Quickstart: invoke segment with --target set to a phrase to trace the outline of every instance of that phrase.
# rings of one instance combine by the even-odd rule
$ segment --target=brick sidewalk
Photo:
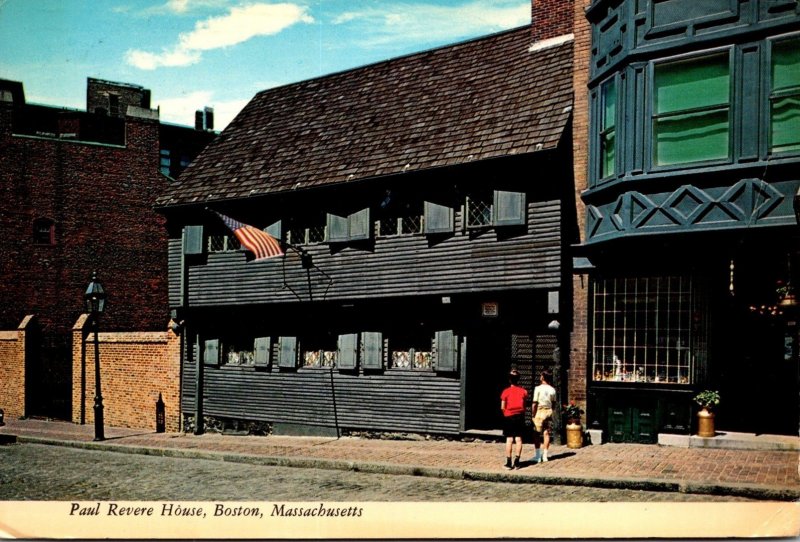
[[[611,444],[595,445],[573,450],[562,446],[552,447],[549,462],[536,465],[525,463],[533,454],[533,447],[527,444],[523,455],[523,469],[512,471],[503,470],[504,448],[502,443],[440,440],[376,440],[345,437],[339,438],[271,436],[265,437],[209,434],[156,433],[146,430],[105,428],[105,442],[92,443],[93,427],[64,422],[35,420],[10,420],[0,433],[14,435],[22,442],[37,442],[141,453],[210,458],[255,463],[346,469],[392,473],[524,482],[573,484],[736,495],[775,500],[800,500],[799,454],[794,451],[763,451],[693,448],[632,444]]]

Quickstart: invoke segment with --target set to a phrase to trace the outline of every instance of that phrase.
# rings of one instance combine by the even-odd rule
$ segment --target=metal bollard
[[[158,399],[156,403],[156,433],[165,433],[165,405],[162,398],[162,394],[160,392]]]

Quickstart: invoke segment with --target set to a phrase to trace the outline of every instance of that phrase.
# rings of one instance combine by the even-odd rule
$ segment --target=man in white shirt
[[[552,377],[549,372],[543,371],[540,376],[540,384],[534,388],[532,410],[533,422],[535,429],[534,438],[535,454],[533,459],[533,463],[547,462],[553,421],[553,410],[556,404],[556,392],[552,385]]]

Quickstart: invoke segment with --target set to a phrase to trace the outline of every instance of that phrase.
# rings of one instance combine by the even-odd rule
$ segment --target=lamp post
[[[84,297],[87,312],[91,314],[93,322],[94,332],[95,368],[95,391],[94,414],[95,432],[94,441],[100,441],[104,440],[103,405],[102,401],[101,388],[98,333],[99,325],[99,318],[105,309],[106,295],[104,289],[97,279],[97,272],[94,270],[91,281],[86,290]]]

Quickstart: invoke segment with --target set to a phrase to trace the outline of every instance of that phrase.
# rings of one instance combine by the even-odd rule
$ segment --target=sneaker
[[[549,461],[547,456],[543,456],[541,459],[541,462],[547,462]]]

